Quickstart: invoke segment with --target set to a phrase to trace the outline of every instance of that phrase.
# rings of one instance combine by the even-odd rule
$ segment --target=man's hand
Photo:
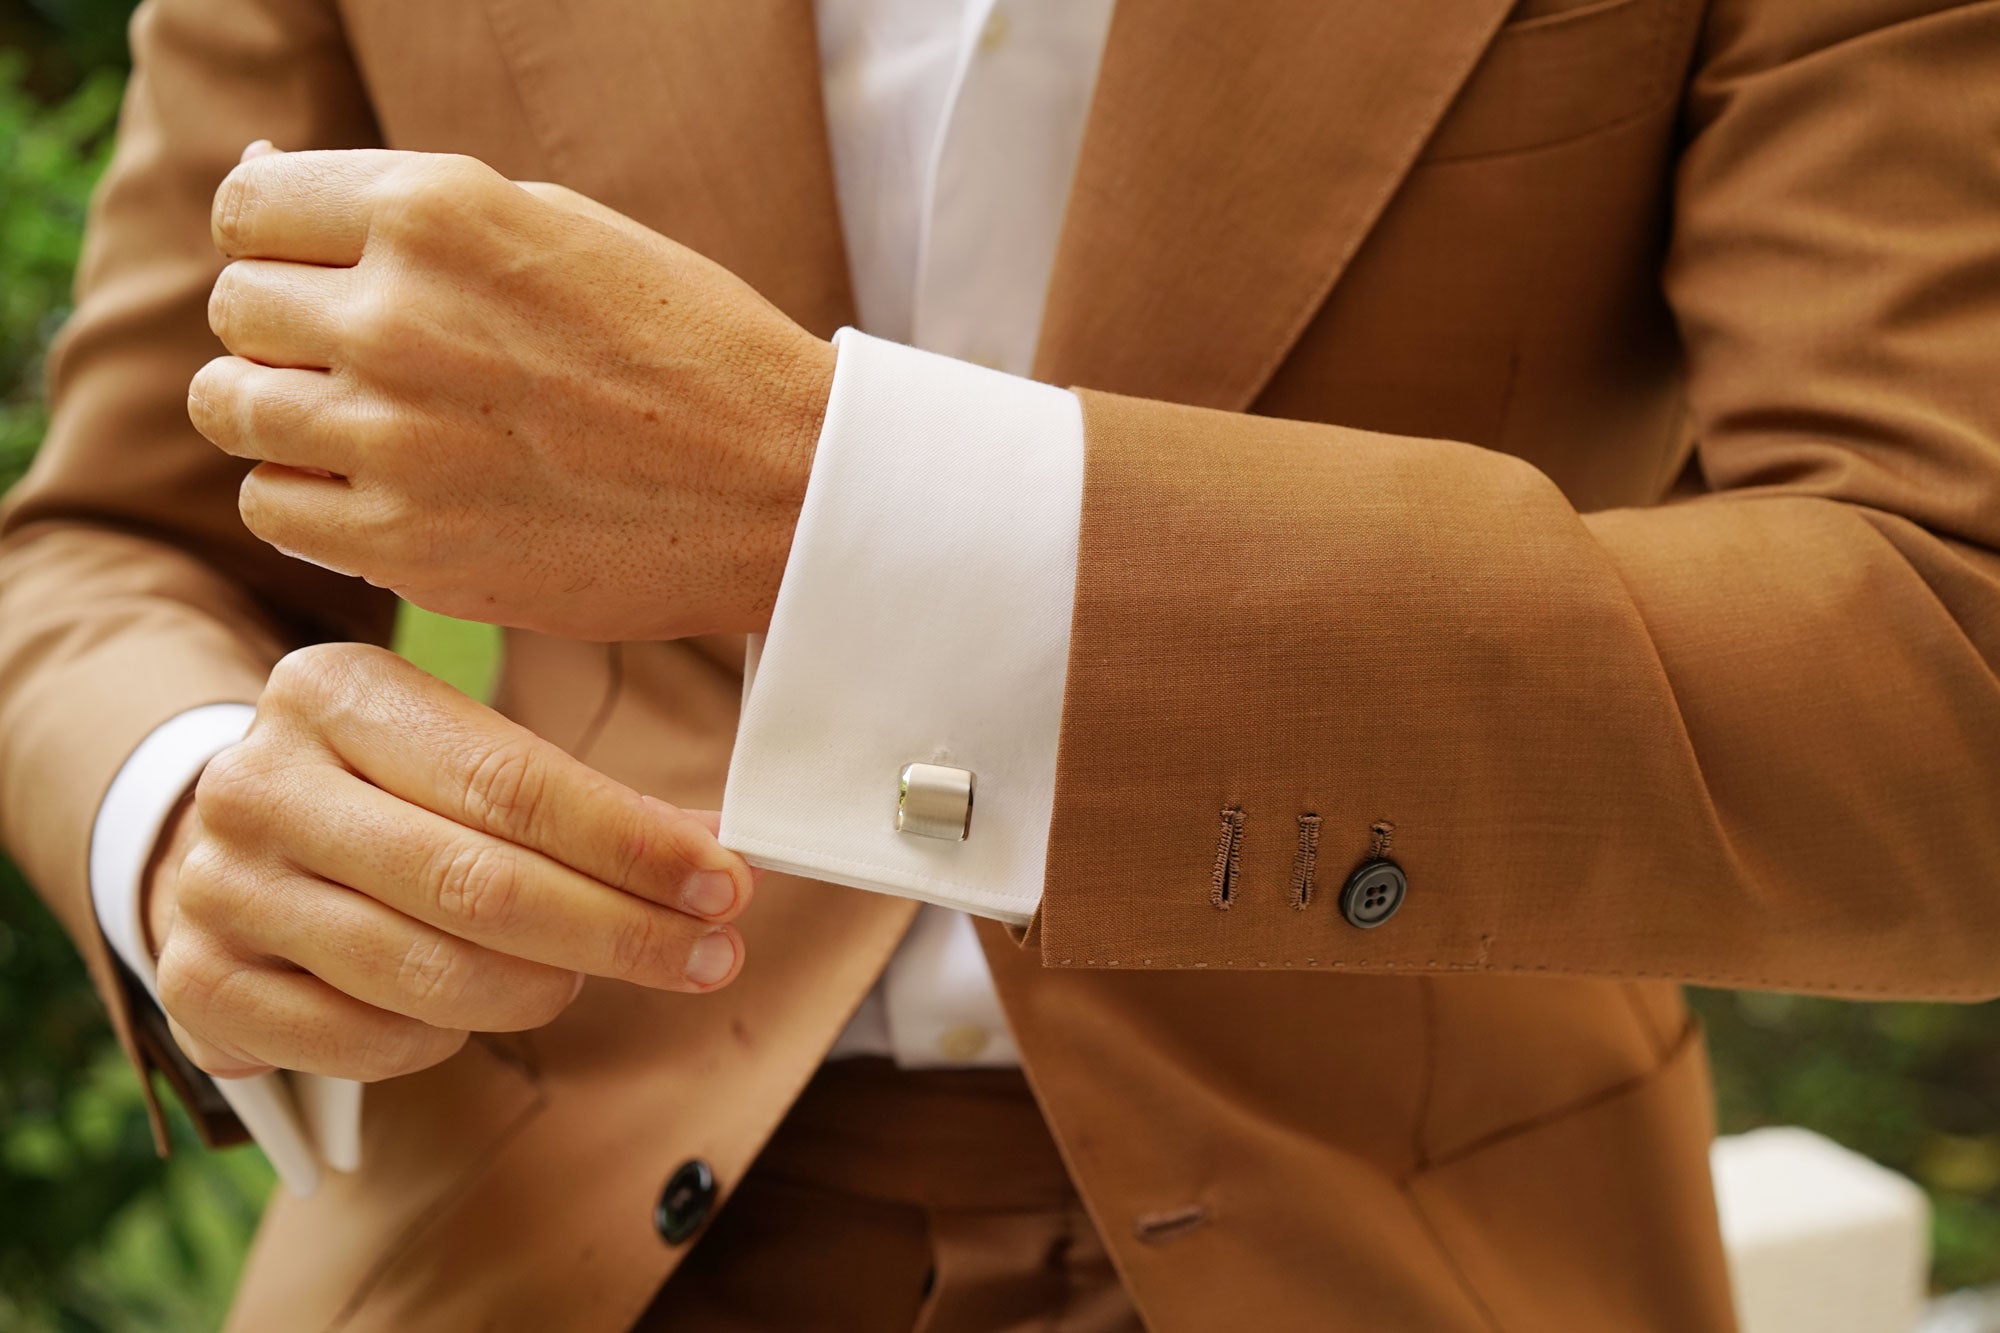
[[[729,926],[752,892],[749,866],[714,840],[713,817],[690,814],[631,791],[380,648],[330,644],[293,653],[274,669],[248,737],[210,762],[152,874],[148,916],[159,955],[158,990],[185,1052],[211,1075],[243,1076],[278,1067],[371,1081],[424,1068],[456,1052],[469,1032],[536,1028],[562,1013],[589,974],[674,991],[711,991],[731,981],[742,961],[741,937]]]
[[[245,524],[280,550],[378,584],[436,612],[572,637],[631,641],[765,627],[777,593],[831,382],[833,352],[720,267],[609,209],[553,186],[517,186],[470,158],[388,151],[274,153],[249,157],[225,179],[214,202],[213,238],[230,262],[213,289],[210,322],[231,353],[200,370],[189,389],[190,417],[225,452],[258,461],[239,497]]]

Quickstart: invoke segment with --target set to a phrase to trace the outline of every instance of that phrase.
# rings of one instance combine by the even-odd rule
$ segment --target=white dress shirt
[[[1013,923],[1027,920],[1041,896],[1072,603],[1082,478],[1083,426],[1073,394],[1027,381],[1060,227],[1114,0],[820,0],[816,12],[830,147],[860,329],[841,332],[832,395],[769,635],[753,642],[745,677],[745,706],[724,800],[722,840],[758,864],[928,903],[831,1055],[888,1054],[904,1066],[1015,1063],[1017,1056],[965,909]],[[146,740],[117,775],[96,818],[90,880],[100,921],[118,957],[150,986],[153,972],[139,912],[140,878],[159,829],[202,766],[248,727],[244,705],[215,705],[175,717]],[[220,1085],[289,1188],[310,1192],[322,1165],[351,1170],[358,1160],[359,1085],[282,1073]],[[978,809],[965,842],[915,838],[894,830],[898,772],[909,762],[944,763],[976,773]]]

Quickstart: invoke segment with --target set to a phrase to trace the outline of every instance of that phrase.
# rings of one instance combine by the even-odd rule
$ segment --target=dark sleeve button
[[[671,1245],[678,1245],[688,1240],[699,1230],[711,1212],[716,1192],[715,1178],[709,1163],[697,1157],[682,1163],[668,1179],[654,1211],[654,1225],[662,1240]]]
[[[1393,862],[1381,858],[1363,862],[1346,881],[1340,900],[1341,913],[1351,925],[1363,929],[1371,929],[1383,924],[1398,912],[1406,896],[1407,884],[1404,872]]]

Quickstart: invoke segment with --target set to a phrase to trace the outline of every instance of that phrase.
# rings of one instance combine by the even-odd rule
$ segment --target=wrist
[[[832,388],[836,351],[829,341],[808,337],[783,376],[783,390],[773,396],[774,415],[767,434],[767,457],[777,484],[757,556],[748,627],[754,633],[768,628],[795,534]]]
[[[795,355],[784,379],[786,389],[779,396],[781,407],[773,427],[773,459],[780,475],[786,479],[787,506],[793,527],[803,499],[831,395],[837,351],[831,342],[808,336]]]

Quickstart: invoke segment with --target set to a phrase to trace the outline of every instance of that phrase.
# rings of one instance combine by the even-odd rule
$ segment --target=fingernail
[[[726,931],[715,931],[698,940],[691,951],[686,966],[686,975],[689,981],[701,986],[715,985],[729,975],[736,963],[736,945]]]
[[[269,152],[274,151],[274,147],[269,139],[258,139],[245,147],[239,160],[245,162]]]
[[[683,889],[683,904],[694,914],[716,918],[725,914],[735,905],[737,894],[735,884],[729,875],[720,871],[701,871],[690,876]]]
[[[580,972],[575,975],[571,998],[572,1002],[579,995],[584,987],[586,980],[586,974]]]

